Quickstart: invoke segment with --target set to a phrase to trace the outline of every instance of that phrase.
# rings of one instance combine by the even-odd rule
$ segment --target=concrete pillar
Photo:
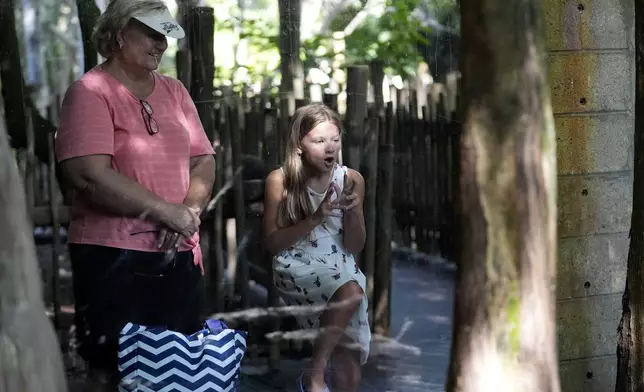
[[[544,0],[544,7],[551,93],[557,133],[559,255],[558,262],[558,331],[562,392],[604,392],[614,390],[616,358],[617,328],[621,314],[621,298],[624,288],[632,196],[633,113],[634,95],[634,21],[633,0]]]

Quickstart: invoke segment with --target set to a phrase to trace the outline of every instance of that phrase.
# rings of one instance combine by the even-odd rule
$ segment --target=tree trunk
[[[303,70],[301,61],[299,56],[301,47],[300,34],[302,7],[302,0],[279,0],[279,15],[280,19],[279,34],[279,48],[281,60],[280,71],[282,76],[280,93],[285,93],[294,94],[294,99],[304,99],[303,78]]]
[[[556,230],[556,178],[555,135],[549,93],[547,86],[540,3],[535,0],[526,0],[521,2],[461,0],[463,46],[461,70],[463,74],[464,132],[462,144],[460,212],[461,216],[461,250],[457,274],[451,360],[447,392],[512,391],[559,392],[555,321]]]
[[[0,392],[33,392],[45,390],[55,392],[66,392],[67,388],[58,341],[51,324],[46,316],[39,273],[38,273],[35,248],[25,203],[25,196],[16,165],[10,150],[4,122],[2,100],[0,100],[0,223],[0,303]]]
[[[280,98],[279,105],[280,109],[278,139],[278,162],[283,161],[286,142],[288,135],[289,116],[292,116],[295,110],[295,105],[296,99],[302,99],[304,95],[302,72],[303,74],[302,64],[299,56],[301,45],[300,38],[301,16],[302,9],[301,4],[302,0],[278,0],[279,10],[279,37],[280,67],[281,80],[280,85]]]
[[[644,345],[642,341],[644,334],[644,301],[644,287],[642,278],[644,270],[644,134],[639,131],[634,133],[634,170],[632,218],[630,235],[631,239],[627,264],[627,274],[626,285],[622,300],[623,312],[618,329],[617,362],[616,392],[644,392]],[[636,84],[635,103],[635,129],[641,129],[644,124],[644,6],[641,1],[635,1]]]

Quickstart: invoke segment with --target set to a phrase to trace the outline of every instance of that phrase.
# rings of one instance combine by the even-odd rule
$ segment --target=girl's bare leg
[[[343,344],[339,344],[334,351],[332,355],[332,392],[357,392],[361,380],[362,370],[360,364],[360,360],[361,354],[359,350],[344,346]]]
[[[322,314],[320,320],[320,324],[321,332],[314,343],[310,373],[308,378],[307,387],[309,392],[323,392],[325,383],[324,378],[324,369],[329,358],[335,349],[347,326],[353,314],[358,308],[362,300],[363,295],[363,291],[357,282],[352,281],[344,284],[333,294],[328,303],[327,307]]]

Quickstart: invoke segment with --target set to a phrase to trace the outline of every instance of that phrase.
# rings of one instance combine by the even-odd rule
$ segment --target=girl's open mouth
[[[325,162],[331,164],[329,163],[333,163],[335,159],[334,157],[328,157],[324,159]]]

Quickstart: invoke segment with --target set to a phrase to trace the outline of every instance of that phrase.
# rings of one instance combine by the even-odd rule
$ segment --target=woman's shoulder
[[[64,110],[72,108],[75,110],[97,110],[103,107],[109,107],[111,98],[116,90],[110,79],[106,74],[95,67],[84,74],[69,85],[64,95],[62,105]]]
[[[104,72],[102,72],[96,67],[95,67],[85,73],[79,78],[73,81],[67,89],[66,95],[75,94],[73,95],[82,94],[86,94],[103,95],[108,88],[109,81]]]
[[[160,72],[154,71],[157,81],[158,81],[165,86],[171,91],[177,93],[177,92],[181,93],[185,90],[187,93],[187,90],[181,81],[171,76],[159,73]]]

